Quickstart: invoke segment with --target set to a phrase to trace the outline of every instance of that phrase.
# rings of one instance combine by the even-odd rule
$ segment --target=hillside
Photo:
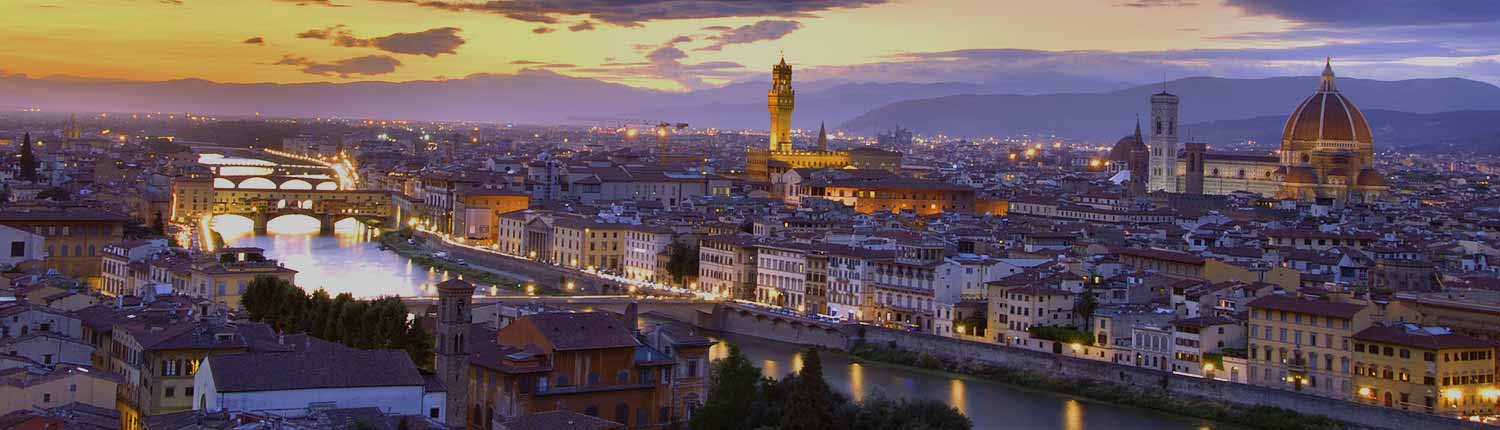
[[[1162,85],[1147,85],[1107,93],[1032,95],[963,95],[902,101],[876,108],[841,125],[844,130],[871,133],[899,125],[920,133],[941,133],[972,136],[989,135],[1054,134],[1075,138],[1105,140],[1119,137],[1132,129],[1136,115],[1148,118],[1150,94],[1162,91]],[[1200,77],[1167,82],[1166,89],[1182,98],[1180,114],[1182,123],[1191,123],[1286,115],[1316,88],[1318,77],[1290,77],[1259,79],[1233,79]],[[1470,110],[1500,110],[1500,87],[1476,81],[1455,78],[1388,81],[1340,78],[1338,84],[1341,90],[1362,109],[1425,113]]]

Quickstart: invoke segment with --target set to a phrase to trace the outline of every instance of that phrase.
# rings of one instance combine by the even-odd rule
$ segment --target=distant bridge
[[[215,176],[214,181],[214,187],[219,190],[230,189],[260,189],[337,191],[339,187],[338,179],[328,178],[321,178],[293,175],[254,175],[252,176]]]
[[[544,305],[550,307],[582,311],[606,311],[619,314],[623,314],[627,305],[636,302],[638,315],[650,313],[663,316],[677,321],[696,324],[701,315],[712,315],[718,302],[700,299],[654,297],[635,297],[624,295],[594,295],[590,296],[473,296],[473,308],[499,303],[512,306]],[[401,297],[410,313],[419,317],[435,315],[437,296],[425,297]]]

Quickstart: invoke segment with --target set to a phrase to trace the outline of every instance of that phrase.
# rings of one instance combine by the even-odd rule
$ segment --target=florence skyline
[[[195,79],[229,83],[276,83],[451,80],[483,74],[503,75],[543,71],[651,89],[685,91],[763,78],[766,66],[782,53],[799,67],[799,80],[1008,83],[1024,94],[1028,79],[1059,76],[1096,85],[1136,84],[1192,76],[1255,77],[1306,75],[1330,55],[1344,75],[1376,79],[1458,77],[1500,84],[1500,48],[1484,42],[1499,37],[1500,5],[1472,2],[1401,2],[1361,3],[1357,14],[1340,13],[1350,2],[1294,2],[1149,0],[1047,2],[828,0],[797,2],[771,1],[655,0],[635,2],[575,1],[414,2],[397,0],[93,1],[22,0],[0,6],[11,43],[0,54],[0,76],[55,77],[140,81]]]

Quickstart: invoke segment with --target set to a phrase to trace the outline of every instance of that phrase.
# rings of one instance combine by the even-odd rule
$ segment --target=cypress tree
[[[809,348],[804,354],[803,365],[796,379],[781,426],[781,430],[826,430],[832,427],[832,394],[823,375],[820,358],[817,349]]]
[[[37,173],[38,163],[34,153],[29,132],[24,134],[23,141],[20,151],[20,180],[31,182],[35,182],[37,178]]]

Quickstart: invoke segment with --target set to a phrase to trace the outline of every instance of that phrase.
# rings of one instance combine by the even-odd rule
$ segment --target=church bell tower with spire
[[[790,134],[790,122],[794,108],[795,92],[792,87],[792,68],[785,61],[784,56],[779,63],[773,66],[773,78],[772,87],[768,92],[768,108],[771,122],[770,126],[769,149],[773,151],[792,151],[792,142]]]

